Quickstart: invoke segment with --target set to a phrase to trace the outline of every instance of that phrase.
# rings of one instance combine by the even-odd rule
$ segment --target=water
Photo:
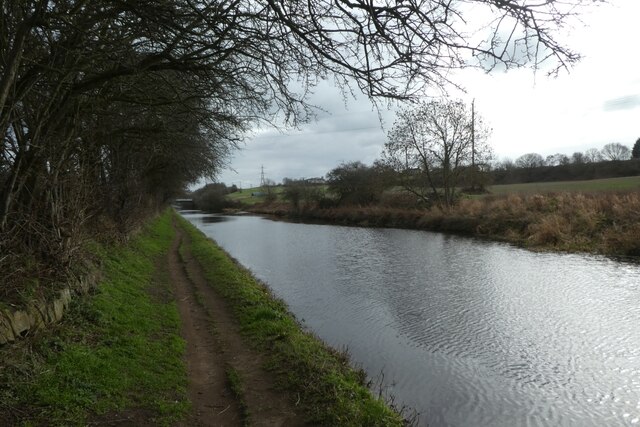
[[[502,244],[420,231],[283,223],[251,216],[216,217],[193,213],[184,215],[268,285],[284,301],[303,324],[335,348],[348,348],[354,362],[362,366],[372,378],[380,378],[386,390],[394,395],[398,401],[420,412],[420,422],[435,426],[597,426],[640,425],[640,266],[595,256],[535,253]]]

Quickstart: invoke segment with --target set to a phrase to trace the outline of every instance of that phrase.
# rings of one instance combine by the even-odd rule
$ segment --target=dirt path
[[[190,426],[239,426],[243,425],[266,426],[294,426],[305,425],[293,399],[275,388],[273,376],[263,368],[263,358],[244,343],[239,329],[223,299],[208,284],[200,266],[188,251],[188,236],[176,225],[176,237],[167,257],[167,262],[171,279],[175,289],[182,324],[181,333],[187,343],[186,356],[189,379],[188,393],[193,405],[192,417],[183,425]],[[234,370],[238,373],[242,383],[240,396],[231,391],[227,373]]]

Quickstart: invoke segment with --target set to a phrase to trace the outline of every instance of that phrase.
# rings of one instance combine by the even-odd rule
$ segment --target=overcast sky
[[[581,17],[587,28],[580,26],[569,32],[569,45],[583,55],[584,59],[569,72],[563,72],[556,78],[549,78],[543,73],[534,74],[529,68],[488,74],[478,70],[459,71],[452,79],[467,89],[466,94],[451,90],[451,95],[469,102],[475,97],[476,108],[493,130],[489,142],[498,158],[515,158],[529,152],[538,152],[544,156],[560,152],[568,155],[594,147],[599,149],[608,142],[619,142],[631,147],[640,134],[640,47],[637,23],[640,16],[640,0],[610,0],[611,4],[599,7]],[[282,133],[276,130],[263,131],[248,138],[245,146],[232,157],[229,168],[221,173],[219,181],[244,187],[259,185],[262,165],[266,178],[279,182],[284,178],[320,177],[342,162],[358,160],[368,164],[379,158],[394,118],[393,111],[382,111],[383,121],[381,126],[378,113],[364,96],[344,101],[339,91],[329,83],[323,83],[310,100],[328,112],[318,114],[317,120],[299,129]]]

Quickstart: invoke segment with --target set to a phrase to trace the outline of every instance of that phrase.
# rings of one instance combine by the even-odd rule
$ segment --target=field
[[[565,192],[591,192],[614,191],[621,191],[640,190],[640,176],[634,176],[632,177],[613,178],[581,181],[569,181],[545,182],[501,185],[496,185],[489,187],[489,191],[493,194],[498,195],[512,193],[542,193]]]
[[[599,192],[622,192],[640,190],[640,176],[600,179],[592,180],[572,181],[541,182],[498,185],[493,185],[488,188],[491,194],[496,195],[519,194],[541,194],[567,192],[576,193],[580,192],[584,193]],[[244,189],[226,196],[230,200],[240,202],[243,206],[250,207],[266,201],[266,196],[261,186],[252,188]],[[284,186],[276,186],[272,190],[276,195],[276,201],[283,201]],[[404,191],[399,187],[395,187],[388,189],[385,193],[395,193]],[[481,198],[484,196],[471,196],[471,199]],[[251,195],[258,193],[262,195]]]
[[[589,180],[522,183],[516,184],[494,185],[489,187],[490,192],[494,194],[519,193],[537,193],[560,192],[566,191],[573,192],[621,191],[636,190],[640,190],[640,176],[633,176],[629,177],[623,177]],[[228,199],[239,201],[244,204],[251,205],[261,202],[265,200],[265,196],[252,196],[252,193],[263,193],[263,189],[259,187],[244,189],[226,196]],[[277,186],[272,189],[281,200],[284,186]],[[394,187],[392,191],[399,191],[400,187]]]
[[[262,187],[255,187],[253,188],[243,189],[236,192],[228,194],[226,198],[230,200],[239,202],[246,206],[250,206],[266,201],[266,194]],[[285,188],[281,186],[277,186],[272,188],[272,190],[276,195],[278,199],[281,199],[281,194]],[[253,196],[257,193],[259,193],[262,195]]]

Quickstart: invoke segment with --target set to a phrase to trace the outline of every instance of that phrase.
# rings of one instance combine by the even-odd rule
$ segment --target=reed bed
[[[548,194],[513,194],[461,200],[453,208],[433,207],[429,209],[403,208],[376,205],[368,206],[347,206],[324,208],[309,208],[295,212],[285,204],[256,207],[254,212],[341,224],[380,227],[412,228],[463,234],[509,242],[531,248],[578,252],[588,252],[627,256],[640,256],[640,192],[616,193],[563,193]]]

